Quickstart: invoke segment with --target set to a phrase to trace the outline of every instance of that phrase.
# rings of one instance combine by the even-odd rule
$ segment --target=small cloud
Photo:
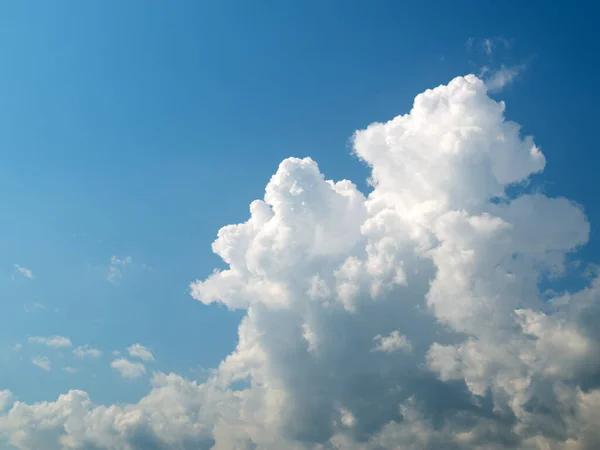
[[[473,37],[469,37],[467,40],[465,46],[466,44],[467,51],[471,51],[472,50],[475,39]]]
[[[34,277],[33,272],[29,269],[19,265],[20,264],[14,264],[14,269],[12,279],[14,280],[17,274],[18,275],[19,275],[29,279],[33,279]]]
[[[144,361],[154,361],[154,356],[148,349],[142,345],[138,343],[139,344],[134,344],[127,348],[129,355],[134,358],[138,358]]]
[[[472,51],[475,47],[483,50],[486,55],[491,58],[496,48],[502,47],[506,50],[510,49],[515,41],[501,36],[494,36],[496,37],[477,38],[469,37],[466,42],[466,48],[468,52]],[[477,47],[474,46],[477,44]]]
[[[133,262],[131,256],[127,256],[122,258],[116,256],[112,256],[110,264],[108,270],[107,281],[114,284],[118,282],[123,276],[123,272],[125,267],[129,265]]]
[[[73,350],[73,352],[77,357],[82,359],[85,358],[97,358],[99,357],[103,354],[100,350],[93,348],[88,345],[83,345],[85,346],[79,346]]]
[[[502,65],[499,70],[493,70],[485,66],[481,69],[480,76],[484,77],[485,84],[490,92],[499,92],[514,81],[526,68],[525,64],[519,64],[521,65],[509,66]]]
[[[145,366],[141,363],[135,363],[128,360],[124,358],[118,358],[120,359],[113,360],[110,364],[111,367],[120,374],[122,378],[134,379],[139,377],[145,374],[146,372]]]
[[[51,369],[51,363],[49,359],[47,357],[43,356],[40,356],[32,358],[31,362],[36,366],[45,371],[50,371]]]
[[[487,38],[485,39],[484,39],[482,44],[485,52],[488,56],[491,56],[492,55],[493,47],[494,45],[492,40],[488,38]]]
[[[114,356],[118,356],[122,353],[118,350],[113,350],[112,353]]]
[[[71,347],[72,345],[71,341],[67,337],[56,335],[55,336],[47,337],[34,336],[28,338],[28,342],[32,344],[37,344],[44,345],[51,348],[55,349],[62,348]]]
[[[29,313],[44,310],[46,309],[46,306],[40,303],[34,303],[30,305],[24,305],[24,309],[26,313]]]
[[[80,370],[80,369],[69,366],[68,366],[63,369],[63,370],[68,373],[71,374],[75,374],[81,371]]]
[[[340,415],[341,423],[344,427],[348,428],[352,428],[356,423],[357,422],[356,418],[350,411],[343,408],[340,411]]]
[[[373,338],[373,340],[376,344],[372,351],[388,353],[391,353],[399,350],[403,350],[410,353],[412,350],[412,346],[406,337],[402,335],[396,330],[389,335],[384,337],[382,335],[378,335]]]
[[[12,349],[15,351],[19,351],[23,348],[23,344],[19,343],[18,343],[14,345],[13,344]]]

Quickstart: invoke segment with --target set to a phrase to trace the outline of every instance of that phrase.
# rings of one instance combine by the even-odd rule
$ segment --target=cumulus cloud
[[[69,338],[63,336],[57,335],[47,337],[33,336],[28,338],[28,342],[32,344],[37,344],[44,345],[51,348],[55,349],[71,347],[72,344]]]
[[[400,334],[398,330],[394,330],[389,336],[384,336],[378,335],[373,338],[376,344],[372,351],[376,351],[388,353],[394,352],[399,350],[403,350],[408,352],[412,351],[412,347],[410,343],[406,337]]]
[[[48,357],[43,356],[40,356],[32,358],[31,362],[36,366],[45,371],[50,371],[51,369],[51,362]]]
[[[50,403],[25,404],[17,401],[0,418],[0,430],[16,448],[163,449],[365,450],[443,448],[448,449],[594,449],[600,446],[597,424],[600,416],[600,280],[593,276],[583,290],[543,296],[539,283],[563,276],[569,255],[587,242],[590,227],[581,208],[567,199],[528,193],[510,197],[505,189],[543,170],[546,159],[530,137],[521,137],[518,125],[504,118],[504,104],[490,99],[485,82],[469,75],[418,95],[410,112],[383,123],[375,123],[353,134],[354,153],[370,167],[372,192],[365,196],[350,181],[327,181],[313,159],[285,159],[267,185],[263,199],[252,202],[247,222],[222,227],[212,248],[228,267],[190,285],[192,296],[205,304],[217,303],[244,311],[237,348],[223,360],[206,382],[198,384],[175,375],[155,374],[149,394],[133,405],[96,406],[83,391],[71,391]],[[139,364],[121,358],[112,362],[123,367]]]
[[[73,351],[73,352],[77,357],[82,359],[85,358],[97,358],[101,356],[102,352],[98,349],[92,347],[86,344],[86,345],[76,347]]]
[[[14,270],[12,279],[14,280],[15,279],[15,275],[19,275],[29,279],[33,279],[34,277],[33,272],[29,269],[18,264],[14,264]]]
[[[114,359],[109,365],[122,376],[120,377],[131,379],[138,378],[146,373],[145,366],[141,363],[136,363],[128,360],[124,358]]]
[[[150,350],[138,343],[139,344],[134,344],[128,347],[127,350],[129,354],[132,358],[138,358],[144,361],[153,361],[154,357]]]
[[[116,256],[112,256],[108,269],[107,280],[111,283],[116,283],[121,280],[123,276],[123,272],[128,265],[132,264],[133,260],[132,260],[131,256],[120,257]]]

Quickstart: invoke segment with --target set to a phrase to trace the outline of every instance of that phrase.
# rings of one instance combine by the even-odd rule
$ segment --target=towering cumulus
[[[506,120],[504,104],[489,98],[484,83],[472,74],[418,95],[410,112],[383,123],[375,123],[353,134],[354,153],[371,168],[371,191],[366,197],[349,181],[328,181],[311,158],[284,160],[266,187],[264,199],[252,202],[247,222],[222,227],[212,248],[229,267],[191,284],[191,296],[205,304],[220,303],[231,309],[244,309],[237,348],[225,358],[207,382],[199,384],[172,374],[154,374],[152,391],[135,405],[96,406],[83,391],[71,391],[52,403],[23,404],[0,392],[0,429],[18,449],[263,449],[267,450],[334,449],[600,449],[600,284],[593,274],[582,291],[558,294],[543,287],[566,272],[567,256],[588,240],[589,225],[580,207],[566,199],[531,192],[508,197],[505,189],[543,170],[546,159],[531,137],[521,137],[518,124]]]

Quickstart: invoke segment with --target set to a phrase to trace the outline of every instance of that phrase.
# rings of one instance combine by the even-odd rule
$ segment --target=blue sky
[[[235,348],[242,311],[229,311],[221,305],[204,305],[190,297],[189,284],[227,266],[210,250],[220,226],[247,221],[250,201],[264,197],[264,188],[282,160],[290,156],[313,158],[328,179],[352,179],[361,191],[368,193],[366,165],[350,153],[353,131],[409,111],[416,94],[470,73],[489,78],[503,68],[518,71],[510,83],[490,95],[507,103],[506,117],[520,124],[524,134],[532,134],[547,158],[546,170],[533,178],[536,187],[549,196],[562,195],[583,205],[591,227],[590,240],[577,256],[598,263],[600,204],[597,200],[597,77],[599,46],[592,2],[581,2],[577,8],[566,2],[456,2],[186,1],[131,1],[8,3],[0,4],[0,204],[0,389],[8,389],[26,403],[53,399],[72,388],[83,389],[99,404],[135,402],[148,391],[148,380],[154,370],[201,379]],[[146,374],[126,380],[109,364],[119,356],[145,363]],[[54,350],[30,337],[67,336],[72,345]],[[127,356],[127,347],[139,343],[152,351],[154,362]],[[72,349],[85,344],[103,352],[99,358],[77,358]],[[49,358],[49,372],[31,363],[32,358]]]

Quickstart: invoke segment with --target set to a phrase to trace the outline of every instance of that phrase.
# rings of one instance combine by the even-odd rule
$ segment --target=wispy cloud
[[[484,80],[487,87],[490,92],[498,92],[514,82],[514,81],[526,68],[526,64],[520,64],[518,65],[508,66],[502,65],[499,69],[495,70],[489,69],[486,65],[482,68],[480,75]]]
[[[37,303],[37,302],[30,305],[24,305],[24,309],[26,313],[29,313],[44,310],[46,309],[46,306],[40,303]]]
[[[491,56],[493,49],[493,43],[491,39],[487,38],[483,40],[483,46],[485,53],[489,56]]]
[[[118,282],[123,276],[123,272],[126,266],[130,265],[133,261],[131,256],[120,257],[116,256],[112,256],[110,264],[108,269],[107,280],[113,284]]]
[[[102,353],[99,349],[93,348],[88,345],[83,345],[85,346],[79,346],[73,350],[73,352],[77,357],[82,359],[85,358],[96,358],[101,357]]]
[[[54,349],[71,347],[72,344],[69,338],[63,336],[55,335],[53,336],[47,337],[33,336],[28,338],[28,342],[32,344],[38,344],[47,346]]]
[[[48,357],[43,356],[40,356],[32,358],[31,362],[36,366],[45,371],[50,371],[51,369],[51,363]]]
[[[81,371],[80,370],[80,369],[69,366],[63,368],[64,371],[70,374],[75,374]]]
[[[492,37],[479,38],[469,37],[465,44],[468,52],[478,49],[482,50],[488,57],[492,57],[492,56],[497,48],[501,48],[505,50],[509,49],[513,46],[514,42],[513,40],[505,38],[504,36],[496,36]]]
[[[18,264],[14,264],[14,269],[12,278],[13,280],[15,279],[17,275],[22,276],[29,279],[33,279],[34,277],[32,270],[29,269]]]
[[[134,358],[138,358],[144,361],[153,361],[154,357],[152,353],[144,346],[138,343],[134,344],[127,348],[129,355]]]
[[[475,62],[473,63],[480,67],[478,76],[484,81],[489,93],[497,93],[514,82],[527,68],[527,63],[512,64],[505,61],[514,61],[514,57],[511,50],[515,43],[513,39],[509,39],[502,36],[494,36],[496,37],[476,38],[470,37],[466,42],[466,47],[468,52],[476,50],[483,51],[486,62],[482,65]],[[530,57],[525,61],[531,61]]]
[[[120,377],[131,379],[137,378],[145,374],[146,372],[145,366],[141,363],[132,362],[124,358],[119,358],[111,362],[110,366],[122,376]]]

